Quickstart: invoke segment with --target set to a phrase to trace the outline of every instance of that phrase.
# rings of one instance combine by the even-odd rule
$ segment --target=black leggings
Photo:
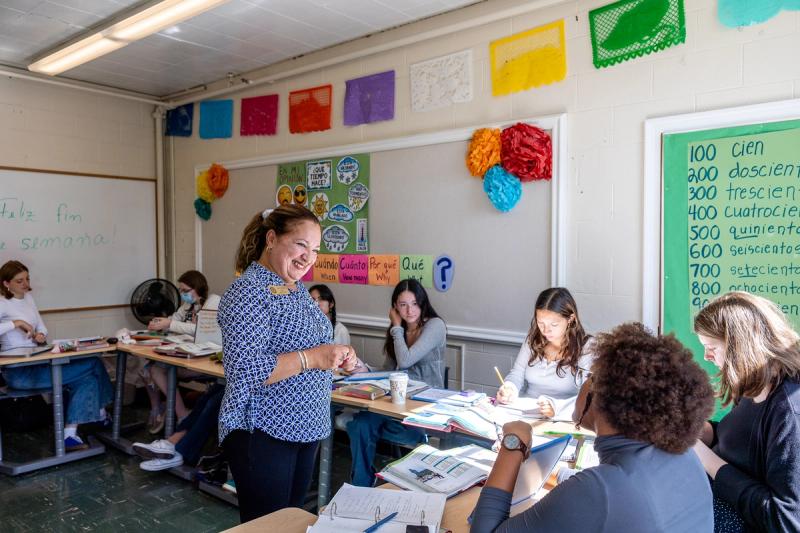
[[[223,447],[236,485],[241,523],[246,522],[280,509],[288,507],[302,507],[313,473],[318,442],[304,443],[289,442],[273,438],[257,428],[253,433],[242,430],[234,430],[224,440]]]

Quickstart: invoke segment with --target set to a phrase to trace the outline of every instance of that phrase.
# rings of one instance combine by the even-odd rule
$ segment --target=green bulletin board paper
[[[276,205],[286,202],[299,203],[309,208],[318,218],[322,227],[321,253],[354,254],[369,254],[369,237],[368,230],[370,183],[370,159],[368,154],[344,156],[302,161],[278,165],[276,193]]]
[[[713,298],[712,283],[719,283],[719,294],[727,292],[734,286],[754,279],[738,279],[737,272],[751,264],[779,264],[774,261],[780,259],[786,268],[792,263],[800,264],[800,256],[794,252],[782,255],[732,255],[730,245],[777,244],[790,237],[769,234],[749,239],[734,239],[730,228],[742,226],[740,219],[725,219],[725,207],[762,206],[777,203],[774,199],[727,200],[746,193],[754,186],[756,195],[764,188],[762,194],[782,180],[784,188],[800,184],[796,174],[800,161],[800,120],[794,120],[666,135],[663,139],[663,227],[662,332],[675,334],[679,340],[693,351],[696,360],[712,375],[716,374],[717,368],[703,360],[703,350],[693,331],[692,322],[696,311],[706,298]],[[738,159],[740,172],[743,165],[761,170],[761,165],[795,164],[795,174],[791,177],[730,178],[730,171],[735,170]],[[747,226],[760,226],[764,231],[787,220],[768,216],[749,220]],[[763,142],[763,154],[752,153],[734,157],[732,151],[735,145],[751,151],[756,151],[757,141]],[[714,160],[707,160],[714,150],[706,150],[705,158],[701,158],[703,150],[699,146],[715,145]],[[784,305],[777,295],[751,291]],[[717,167],[715,181],[709,181],[708,167]],[[798,314],[786,313],[797,327],[800,322]],[[790,241],[800,246],[800,235],[795,235]],[[708,289],[709,294],[692,294],[693,287],[696,292]],[[715,267],[693,266],[718,264],[719,276]],[[788,285],[792,281],[787,275],[782,281]],[[800,304],[800,295],[795,295],[794,304]],[[716,184],[716,193],[712,193],[709,185]],[[705,286],[691,286],[695,282],[709,284]],[[717,216],[712,220],[707,216],[714,213],[716,208]],[[798,203],[779,199],[778,203]],[[747,187],[745,193],[735,187]],[[800,224],[800,215],[794,222]]]
[[[432,288],[433,256],[429,255],[400,255],[400,280],[411,279],[415,279],[421,283],[425,288]]]

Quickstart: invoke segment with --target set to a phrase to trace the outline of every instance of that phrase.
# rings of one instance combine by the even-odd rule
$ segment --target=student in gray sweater
[[[705,359],[719,367],[720,395],[725,406],[733,402],[734,407],[718,424],[706,423],[700,440],[695,449],[712,481],[716,531],[740,531],[799,532],[800,525],[800,338],[776,305],[767,299],[744,292],[731,292],[714,300],[698,313],[693,327],[705,349]]]
[[[581,471],[561,483],[525,512],[509,518],[512,493],[519,469],[532,439],[530,425],[521,421],[505,424],[499,454],[473,514],[472,532],[530,532],[543,533],[573,531],[589,533],[649,532],[702,533],[714,530],[711,492],[701,464],[691,448],[713,406],[713,393],[706,374],[692,359],[692,354],[671,336],[653,336],[640,324],[626,324],[598,337],[592,376],[583,384],[577,400],[574,417],[579,425],[597,432],[595,448],[600,458],[600,466]]]
[[[407,371],[410,379],[422,381],[435,388],[444,388],[444,355],[446,347],[446,325],[433,308],[425,290],[419,282],[412,278],[400,282],[393,291],[389,313],[390,324],[384,347],[387,358],[386,369]],[[427,440],[425,433],[418,429],[402,425],[399,421],[362,410],[347,425],[352,457],[352,483],[357,486],[373,486],[375,471],[373,464],[377,441],[382,438],[398,444],[412,446]],[[355,372],[369,371],[366,365],[358,359]]]

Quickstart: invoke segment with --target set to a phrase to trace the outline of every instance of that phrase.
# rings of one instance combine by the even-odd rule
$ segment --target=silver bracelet
[[[309,369],[309,367],[306,353],[302,350],[299,351],[302,361],[303,371],[305,371]]]
[[[302,350],[297,352],[300,361],[301,369],[301,373],[307,370],[307,367],[305,359],[303,356],[303,354]]]

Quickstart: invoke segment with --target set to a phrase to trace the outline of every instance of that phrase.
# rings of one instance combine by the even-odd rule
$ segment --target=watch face
[[[519,437],[513,434],[507,434],[503,439],[503,443],[504,447],[510,450],[519,450],[521,446],[520,445],[520,441]]]

